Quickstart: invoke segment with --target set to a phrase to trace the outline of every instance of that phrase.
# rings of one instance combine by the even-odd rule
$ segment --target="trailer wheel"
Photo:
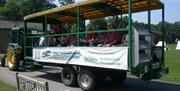
[[[73,67],[71,67],[67,66],[69,67],[64,67],[61,73],[61,78],[63,83],[68,86],[73,86],[77,84],[77,74]]]
[[[111,77],[111,79],[115,84],[119,83],[120,85],[127,77],[127,72],[121,71],[116,71],[112,73],[110,77]]]
[[[21,59],[21,55],[20,54],[16,54],[12,49],[8,49],[7,56],[7,61],[9,70],[16,71],[20,68],[19,67]]]
[[[0,60],[0,66],[3,67],[5,66],[5,63],[6,55],[3,55]]]
[[[78,83],[81,89],[87,91],[91,91],[95,89],[96,85],[96,78],[95,74],[91,71],[86,69],[82,69],[84,70],[81,70],[78,76]]]

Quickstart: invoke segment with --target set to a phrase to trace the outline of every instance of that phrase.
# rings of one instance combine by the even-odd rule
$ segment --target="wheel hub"
[[[68,81],[72,80],[71,79],[71,74],[66,72],[65,75],[65,79]]]
[[[81,82],[84,87],[88,87],[89,85],[89,81],[90,79],[88,75],[84,74],[83,73]]]

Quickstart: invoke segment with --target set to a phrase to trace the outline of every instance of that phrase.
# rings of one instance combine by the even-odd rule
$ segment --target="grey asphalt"
[[[147,82],[140,80],[136,78],[128,77],[122,85],[113,85],[112,82],[108,80],[108,79],[103,82],[97,85],[99,86],[94,90],[97,91],[180,91],[180,84],[170,83],[166,82],[154,81]],[[36,71],[31,72],[19,71],[19,74],[43,81],[47,81],[49,85],[49,90],[52,91],[82,91],[78,86],[76,87],[68,87],[62,84],[61,81],[60,75],[61,73],[61,68],[59,67],[53,67],[45,66],[44,68]],[[15,76],[16,72],[9,71],[7,68],[8,67],[0,67],[0,81],[3,81],[12,85],[16,86],[16,81]]]

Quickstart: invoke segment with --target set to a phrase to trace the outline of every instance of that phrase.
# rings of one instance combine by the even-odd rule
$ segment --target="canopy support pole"
[[[47,16],[44,16],[43,29],[44,34],[42,35],[46,35],[47,30]],[[48,44],[48,40],[47,36],[45,36],[45,45],[47,48]]]
[[[164,45],[165,37],[165,31],[164,27],[165,17],[165,13],[164,6],[163,4],[162,11],[162,30],[163,34],[162,38],[163,36],[162,42],[163,40],[162,47],[163,47],[162,54],[162,61],[163,63],[162,62],[164,68],[164,53],[165,43]]]
[[[122,4],[121,6],[121,10],[120,19],[121,17],[120,23],[121,23],[120,27],[123,28],[123,23],[122,25],[123,21],[122,23],[123,19],[122,21],[123,16],[121,15],[123,15],[122,12]]]
[[[128,0],[128,17],[129,15],[128,22],[129,22],[128,25],[128,68],[130,72],[132,68],[132,0]]]
[[[151,5],[151,0],[147,0],[148,2],[148,30],[150,33],[151,29],[151,7],[150,3]]]
[[[79,47],[80,43],[79,33],[80,31],[80,7],[77,7],[77,27],[76,25],[78,34],[77,37],[77,44]]]
[[[24,47],[23,45],[24,53],[24,59],[25,59],[26,55],[26,47],[25,49],[26,43],[26,39],[27,27],[27,21],[25,21],[24,24]],[[25,61],[25,60],[24,60],[24,61]]]

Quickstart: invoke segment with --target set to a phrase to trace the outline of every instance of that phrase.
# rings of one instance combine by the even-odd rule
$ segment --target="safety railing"
[[[40,82],[42,81],[37,80],[24,76],[17,73],[16,73],[17,87],[17,91],[49,91],[48,82]]]

